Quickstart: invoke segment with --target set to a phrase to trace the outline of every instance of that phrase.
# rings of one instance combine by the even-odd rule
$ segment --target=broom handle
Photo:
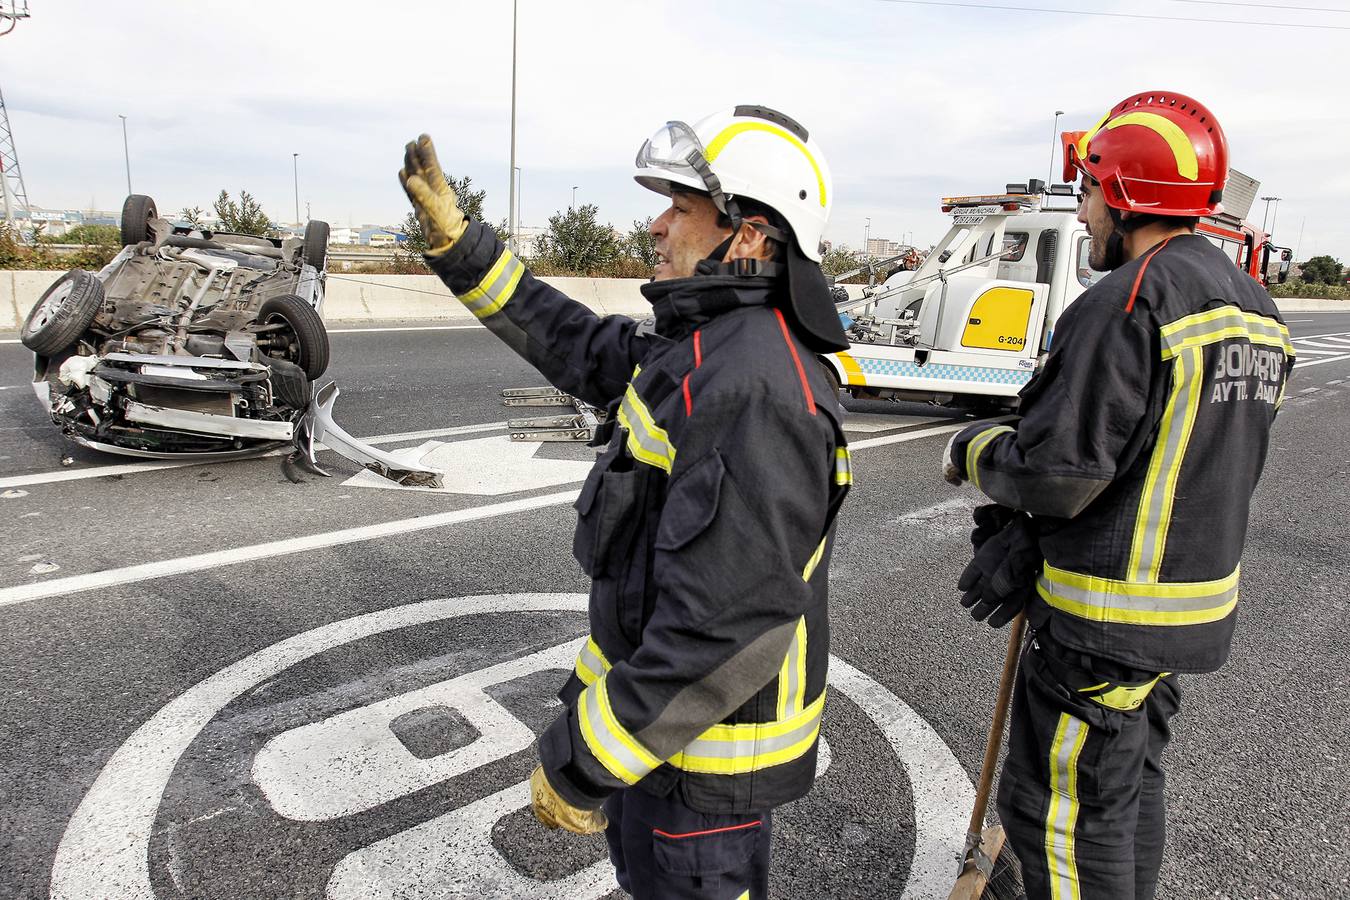
[[[983,828],[992,783],[996,768],[1016,673],[1019,655],[1025,629],[1025,615],[1019,613],[1013,620],[1000,681],[998,696],[989,732],[974,806],[969,827],[969,834],[978,835]]]

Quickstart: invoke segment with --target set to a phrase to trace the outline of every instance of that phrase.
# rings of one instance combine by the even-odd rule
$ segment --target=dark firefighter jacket
[[[1263,289],[1202,235],[1173,237],[1117,270],[1082,295],[1061,316],[1046,363],[1022,392],[1021,419],[1015,426],[978,424],[959,434],[951,459],[974,485],[999,503],[1039,517],[1045,564],[1029,616],[1064,646],[1153,672],[1210,672],[1225,662],[1235,621],[1240,564],[1251,499],[1266,458],[1269,432],[1293,364],[1293,349],[1275,305]]]
[[[642,333],[631,318],[598,316],[535,278],[487,229],[476,222],[444,257],[429,259],[435,271],[469,309],[558,388],[609,411],[612,435],[579,494],[574,554],[592,583],[589,606],[590,634],[560,695],[567,709],[540,739],[540,757],[554,788],[576,807],[595,808],[613,791],[638,784],[659,796],[680,788],[685,804],[704,813],[766,810],[804,795],[812,786],[825,693],[828,646],[826,602],[833,515],[852,481],[838,405],[819,364],[803,346],[773,300],[776,283],[768,279],[706,276],[643,285],[656,314],[656,333]]]

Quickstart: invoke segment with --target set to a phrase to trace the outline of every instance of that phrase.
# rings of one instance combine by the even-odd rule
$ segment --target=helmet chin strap
[[[785,266],[775,261],[745,258],[724,261],[739,231],[738,225],[727,238],[711,251],[708,257],[698,262],[695,267],[695,275],[731,275],[739,277],[776,277],[785,271]],[[772,239],[781,240],[786,237],[781,230],[763,223],[747,222],[750,226],[764,233]],[[735,216],[733,222],[740,218]]]
[[[1124,219],[1121,211],[1114,207],[1107,207],[1114,226],[1108,238],[1104,263],[1105,271],[1112,271],[1122,266],[1129,261],[1126,257],[1125,240],[1127,235],[1156,220],[1157,216],[1146,214],[1135,214],[1131,219]]]

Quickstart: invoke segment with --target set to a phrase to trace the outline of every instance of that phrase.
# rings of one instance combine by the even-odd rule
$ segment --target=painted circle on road
[[[496,613],[585,612],[588,598],[580,594],[508,594],[431,600],[373,612],[325,625],[257,651],[191,687],[138,728],[111,757],[71,818],[54,859],[51,881],[52,900],[82,900],[92,895],[117,900],[155,900],[150,870],[150,848],[156,817],[177,764],[196,738],[226,706],[264,682],[321,653],[375,635],[462,617]],[[909,777],[914,802],[915,846],[904,898],[946,897],[974,799],[969,776],[931,726],[898,697],[860,671],[832,655],[829,682],[856,704],[880,731]],[[275,807],[294,818],[319,818],[347,811],[306,808],[303,790],[289,795],[275,786],[291,784],[304,773],[285,770],[286,746],[267,753],[274,740],[258,754],[253,773]],[[558,881],[511,884],[515,896],[597,898],[614,887],[607,861]],[[492,822],[528,803],[528,795],[519,784],[430,822],[425,827],[463,836],[465,822]],[[329,884],[329,897],[358,896],[344,889],[343,869],[388,883],[392,897],[399,873],[379,870],[401,856],[375,854],[344,859]],[[550,667],[574,654],[573,641],[535,653],[537,667]],[[323,722],[304,727],[304,747],[324,748]],[[528,662],[514,660],[488,669],[501,669],[503,679]],[[380,843],[415,835],[422,825]],[[518,742],[499,748],[498,755],[520,749]],[[481,740],[461,752],[482,754]],[[349,794],[358,803],[362,786],[354,784]],[[465,677],[481,684],[486,676],[477,671]],[[458,865],[459,859],[447,857],[441,864]],[[459,761],[460,770],[474,761]],[[445,890],[439,896],[461,896]]]

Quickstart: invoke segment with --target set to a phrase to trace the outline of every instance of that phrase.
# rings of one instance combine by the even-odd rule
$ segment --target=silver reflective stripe
[[[1051,606],[1087,620],[1124,624],[1175,626],[1203,624],[1219,620],[1230,614],[1238,599],[1240,568],[1225,578],[1210,582],[1176,583],[1150,583],[1116,582],[1068,573],[1048,566],[1038,581],[1038,592]]]
[[[460,301],[478,318],[485,318],[501,310],[510,299],[524,273],[525,267],[510,251],[504,249],[501,256],[476,287],[459,296]]]
[[[818,711],[815,716],[809,716],[790,730],[778,735],[765,737],[749,736],[718,740],[697,738],[689,743],[681,752],[686,756],[719,759],[743,759],[750,763],[769,754],[789,748],[809,737],[819,725],[821,716]]]
[[[838,485],[847,485],[852,484],[853,480],[851,469],[851,458],[850,453],[847,447],[841,447],[836,449],[835,472],[835,483]]]
[[[798,623],[786,654],[780,675],[779,696],[777,711],[778,719],[782,720],[803,710],[805,687],[803,682],[807,636],[804,617],[800,617]]]
[[[1173,390],[1163,417],[1159,441],[1149,466],[1141,500],[1140,519],[1136,524],[1129,569],[1129,580],[1140,581],[1156,579],[1161,563],[1171,518],[1178,477],[1196,418],[1202,385],[1203,349],[1197,346],[1179,355],[1175,362]]]
[[[583,737],[592,753],[615,777],[628,784],[634,784],[662,762],[643,749],[615,717],[609,705],[604,676],[581,693],[579,700],[580,724]]]
[[[1062,714],[1049,755],[1051,793],[1046,822],[1046,849],[1051,895],[1056,900],[1077,900],[1080,896],[1074,849],[1074,832],[1078,812],[1077,767],[1078,758],[1087,736],[1088,727],[1085,723],[1067,714]]]
[[[660,468],[669,473],[673,467],[676,450],[669,440],[667,432],[657,425],[630,382],[619,409],[619,421],[628,432],[627,445],[634,458],[641,462]]]
[[[578,654],[576,665],[576,673],[585,685],[590,685],[611,668],[599,649],[593,637],[588,637],[587,641]]]
[[[1240,329],[1253,339],[1264,338],[1263,343],[1272,343],[1282,347],[1287,345],[1288,330],[1279,323],[1254,313],[1249,313],[1234,307],[1224,307],[1185,317],[1162,329],[1162,340],[1165,351],[1175,352],[1190,342],[1213,335],[1215,340],[1223,338],[1217,333],[1227,329]]]

